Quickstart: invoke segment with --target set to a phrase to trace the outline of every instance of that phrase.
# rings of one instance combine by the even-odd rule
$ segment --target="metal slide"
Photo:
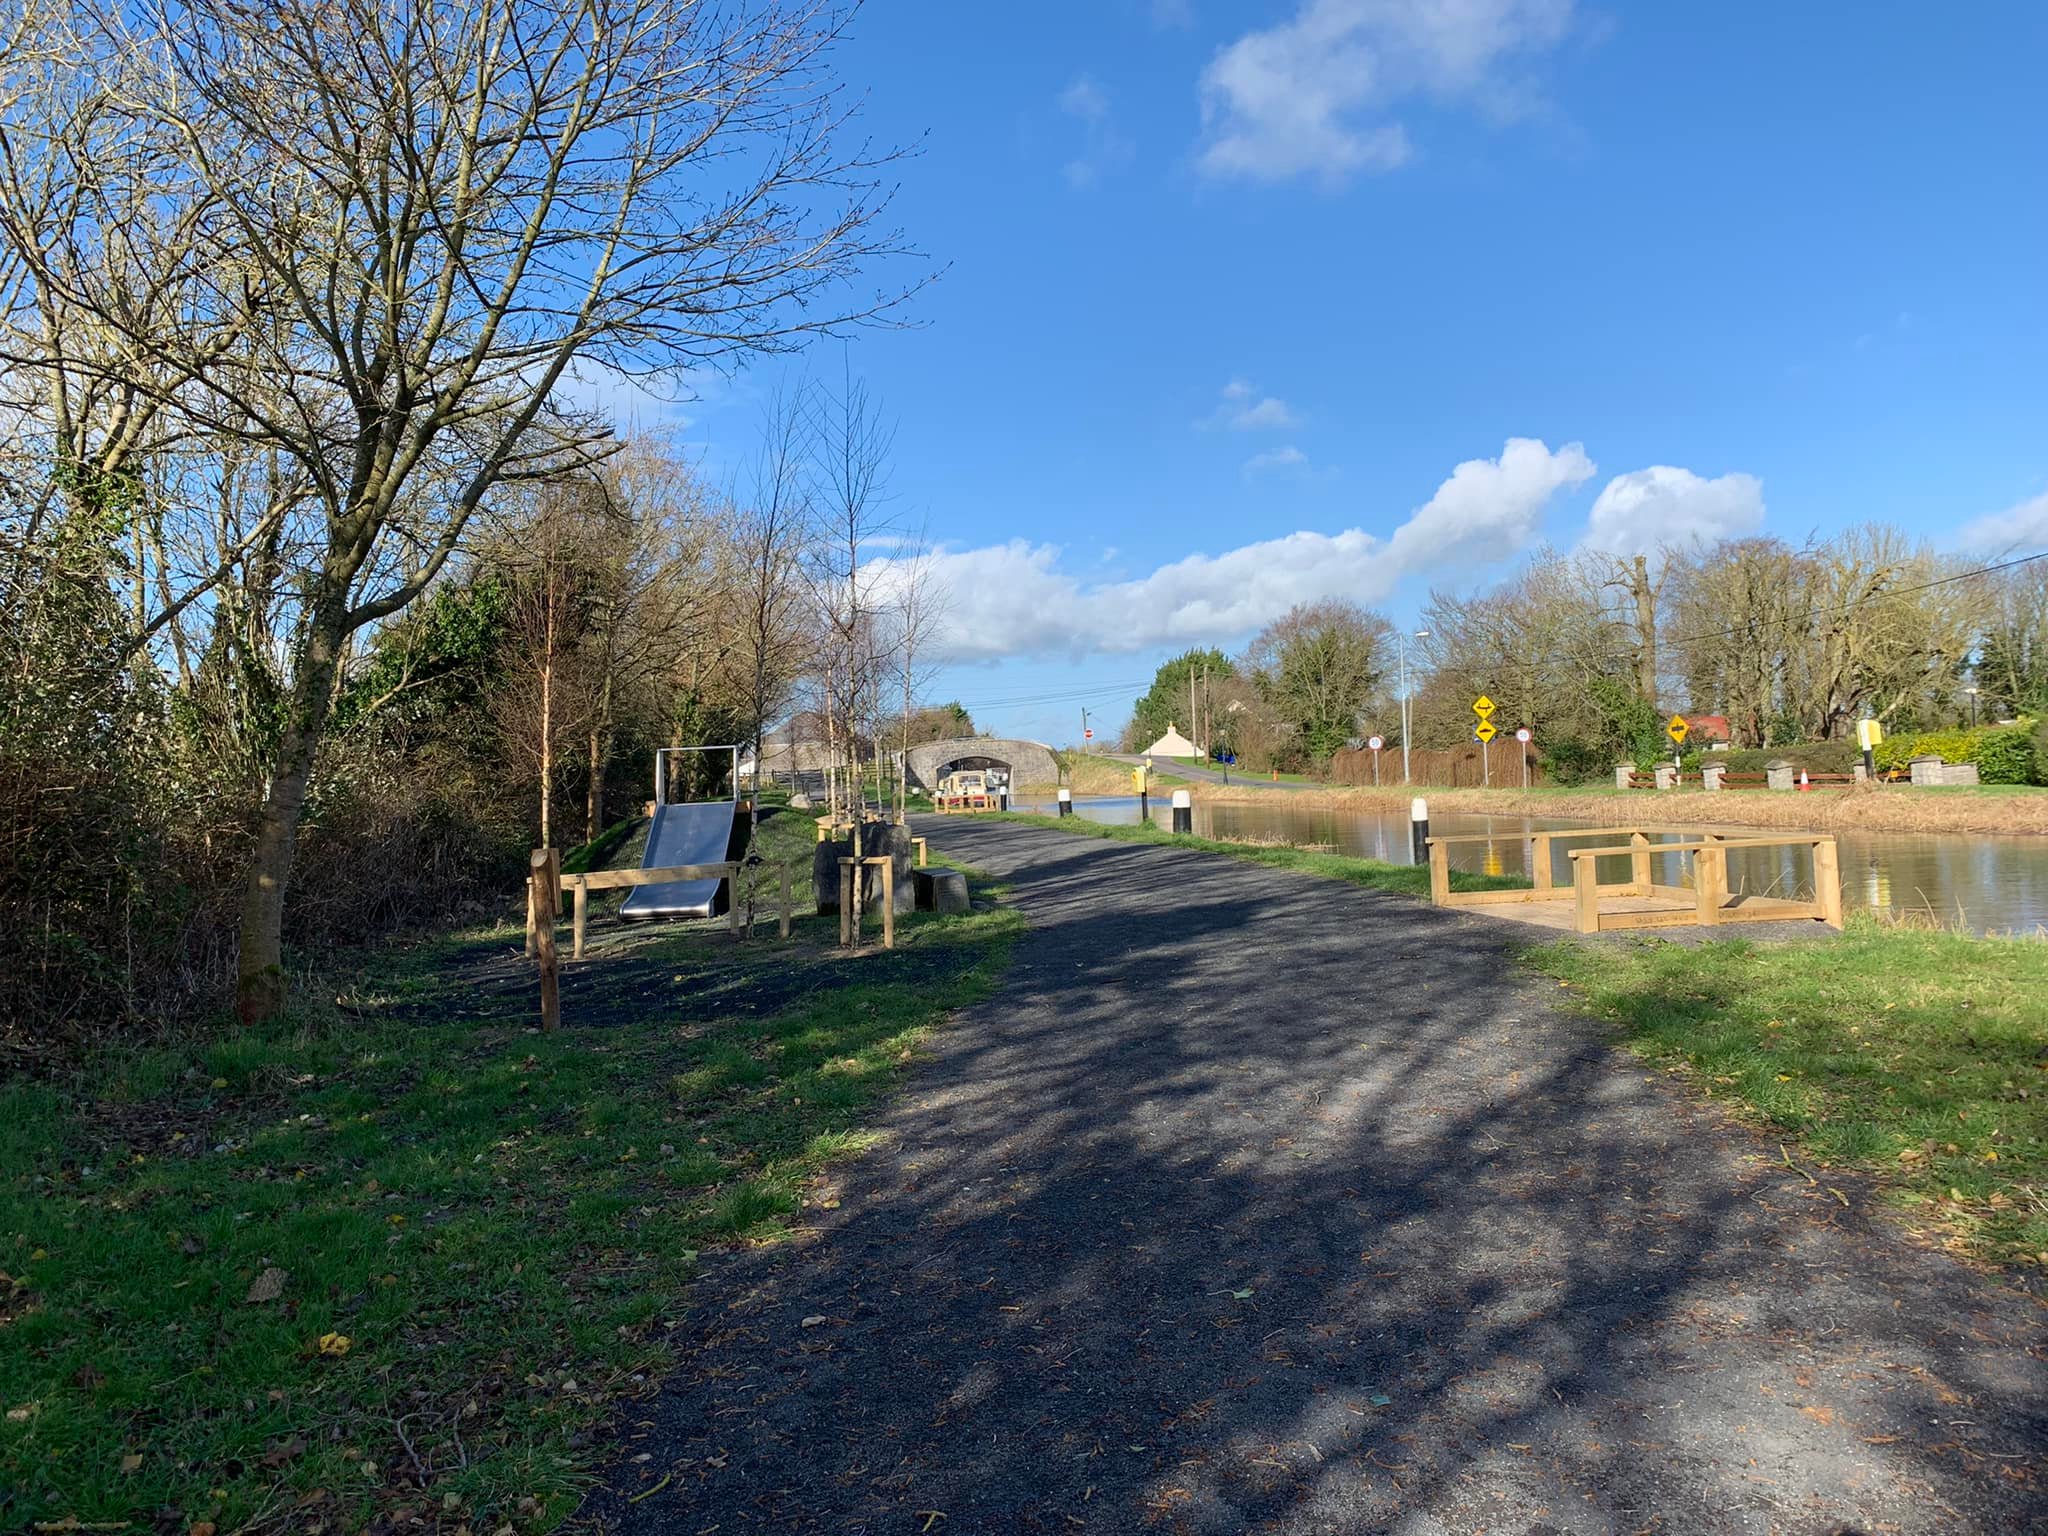
[[[657,805],[641,868],[655,868],[725,862],[737,810],[734,800]],[[619,910],[625,920],[686,916],[707,917],[713,915],[722,880],[710,879],[634,887]]]
[[[737,800],[667,804],[669,759],[687,753],[730,754],[733,791],[738,787],[738,747],[729,744],[703,748],[665,748],[654,753],[654,814],[641,867],[647,869],[726,862],[734,827]],[[672,917],[712,917],[723,880],[710,879],[634,887],[619,911],[624,920]]]

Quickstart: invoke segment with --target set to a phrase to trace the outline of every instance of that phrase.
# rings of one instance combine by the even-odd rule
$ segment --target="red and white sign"
[[[1375,735],[1368,739],[1367,745],[1369,749],[1375,752],[1382,750],[1384,743],[1382,737]]]
[[[1515,735],[1518,742],[1526,744],[1532,740],[1533,732],[1527,727],[1517,728]]]
[[[1084,728],[1084,739],[1092,739],[1094,732],[1093,734],[1092,728]]]

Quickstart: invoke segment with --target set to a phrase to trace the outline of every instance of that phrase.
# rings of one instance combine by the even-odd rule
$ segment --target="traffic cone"
[[[1801,792],[1809,791],[1811,787],[1807,771],[1802,769],[1800,773],[1800,778],[1798,787]]]

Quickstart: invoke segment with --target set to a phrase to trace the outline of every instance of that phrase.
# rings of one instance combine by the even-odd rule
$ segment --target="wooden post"
[[[912,839],[917,852],[917,867],[926,867],[928,862],[928,838],[919,836]]]
[[[1552,853],[1552,836],[1547,833],[1536,833],[1532,841],[1532,882],[1535,890],[1545,892],[1553,890]]]
[[[587,921],[588,892],[584,883],[579,879],[573,886],[573,929],[572,958],[579,960],[584,957]]]
[[[780,938],[787,940],[791,933],[792,903],[792,882],[789,868],[785,865],[781,869],[781,891]]]
[[[1702,847],[1694,853],[1694,874],[1698,922],[1703,925],[1719,925],[1727,894],[1726,869],[1726,850],[1718,847]]]
[[[1575,919],[1577,931],[1581,933],[1597,933],[1599,929],[1599,900],[1597,866],[1597,858],[1590,853],[1572,859],[1575,903]]]
[[[1844,927],[1844,919],[1839,869],[1838,846],[1833,836],[1814,840],[1813,854],[1816,900],[1819,919],[1836,929]]]
[[[884,858],[881,862],[883,905],[883,948],[893,951],[894,943],[893,858]]]
[[[1428,844],[1431,901],[1438,906],[1449,906],[1451,897],[1447,845],[1432,838]]]
[[[528,958],[534,958],[538,952],[538,889],[531,871],[527,884],[527,911],[525,951]],[[538,858],[541,851],[535,850],[532,858]]]
[[[1631,855],[1631,876],[1636,896],[1645,897],[1651,895],[1652,869],[1648,835],[1640,830],[1630,833]]]
[[[852,887],[854,878],[850,860],[840,860],[839,867],[840,946],[848,949],[856,942],[853,928]]]
[[[729,863],[725,866],[728,898],[728,929],[732,937],[737,940],[743,937],[743,916],[738,882],[739,864]]]
[[[556,942],[556,928],[559,916],[560,871],[558,849],[536,850],[531,859],[532,880],[536,891],[536,932],[541,994],[541,1026],[544,1032],[553,1032],[560,1026],[559,966]]]

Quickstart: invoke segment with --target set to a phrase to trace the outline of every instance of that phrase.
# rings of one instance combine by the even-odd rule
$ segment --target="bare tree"
[[[75,0],[35,37],[45,76],[74,81],[93,119],[61,128],[58,158],[80,169],[81,199],[33,222],[6,206],[0,236],[19,293],[83,326],[83,353],[10,329],[7,350],[103,401],[96,464],[122,431],[121,401],[146,403],[166,440],[244,441],[273,456],[290,497],[274,514],[287,605],[284,721],[269,768],[241,926],[239,1009],[246,1020],[273,1013],[282,1001],[281,922],[308,781],[352,635],[409,604],[446,564],[487,492],[508,478],[554,475],[604,453],[608,433],[554,404],[573,361],[638,377],[780,348],[886,308],[889,298],[839,300],[849,278],[895,243],[878,229],[877,159],[838,148],[845,120],[826,67],[846,14],[833,0],[713,7],[686,0],[581,0],[465,9],[388,0],[168,0],[152,8],[95,8]],[[18,99],[6,101],[0,134],[40,131]]]
[[[846,771],[839,785],[835,813],[842,810],[852,823],[853,857],[862,857],[866,800],[862,747],[876,738],[886,642],[882,585],[873,557],[893,545],[895,529],[887,516],[887,481],[894,430],[883,420],[879,401],[848,367],[838,392],[813,388],[808,403],[814,478],[810,498],[816,523],[808,574],[822,622],[828,727],[847,740]],[[855,907],[858,912],[860,895],[856,881]]]

